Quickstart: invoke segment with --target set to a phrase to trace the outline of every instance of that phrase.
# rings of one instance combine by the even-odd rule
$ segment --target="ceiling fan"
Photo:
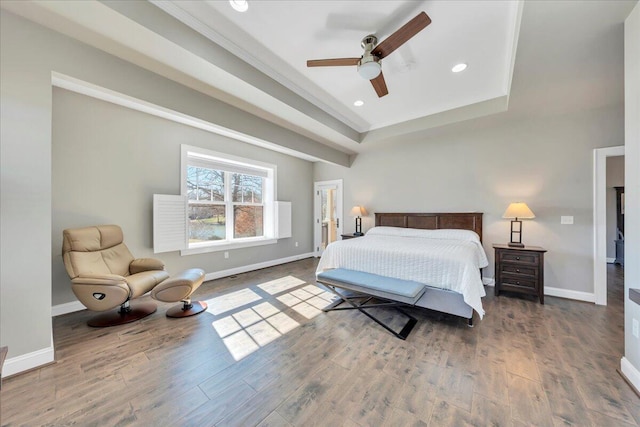
[[[365,79],[370,80],[378,96],[382,97],[388,94],[388,91],[384,77],[382,73],[380,61],[402,45],[431,23],[429,16],[423,11],[400,28],[379,44],[375,35],[367,35],[362,40],[361,45],[364,50],[363,55],[359,58],[342,58],[311,60],[307,60],[307,67],[334,66],[357,66],[359,74]]]

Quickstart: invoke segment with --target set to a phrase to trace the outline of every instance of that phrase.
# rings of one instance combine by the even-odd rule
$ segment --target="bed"
[[[482,213],[375,213],[375,226],[362,237],[334,242],[326,248],[319,262],[316,273],[339,268],[365,272],[387,277],[418,282],[427,285],[427,290],[417,302],[416,306],[468,318],[470,326],[474,310],[481,319],[484,314],[481,299],[485,294],[480,270],[489,264],[482,246]]]

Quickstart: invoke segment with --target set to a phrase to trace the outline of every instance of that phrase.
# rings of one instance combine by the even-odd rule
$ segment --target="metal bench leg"
[[[395,336],[405,341],[408,336],[417,322],[417,319],[407,313],[398,307],[402,304],[395,302],[387,302],[379,304],[363,305],[371,299],[371,296],[363,304],[357,304],[351,300],[361,298],[363,297],[348,297],[343,295],[336,290],[334,286],[325,284],[331,292],[335,294],[341,299],[327,307],[322,311],[347,310],[356,309],[377,323]],[[366,311],[367,308],[377,308],[379,307],[393,307],[409,319],[403,328],[400,332],[396,332],[380,320]],[[345,302],[351,305],[351,307],[336,307],[342,303]]]

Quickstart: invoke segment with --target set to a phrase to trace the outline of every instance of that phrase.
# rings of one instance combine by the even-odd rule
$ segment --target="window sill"
[[[272,244],[276,244],[278,240],[275,238],[266,238],[262,239],[258,239],[246,241],[214,244],[181,250],[181,256],[192,255],[215,252],[244,248],[267,245]]]

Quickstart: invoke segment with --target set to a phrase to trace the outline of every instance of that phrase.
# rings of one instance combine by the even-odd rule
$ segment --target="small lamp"
[[[367,212],[364,207],[360,206],[354,206],[349,214],[356,217],[356,226],[354,235],[357,236],[361,236],[363,235],[362,230],[361,220],[361,216],[366,216]]]
[[[515,203],[511,203],[503,214],[503,218],[507,219],[514,218],[511,222],[511,232],[509,247],[524,247],[522,240],[522,222],[518,219],[530,219],[535,218],[534,214],[524,202],[517,202]]]

